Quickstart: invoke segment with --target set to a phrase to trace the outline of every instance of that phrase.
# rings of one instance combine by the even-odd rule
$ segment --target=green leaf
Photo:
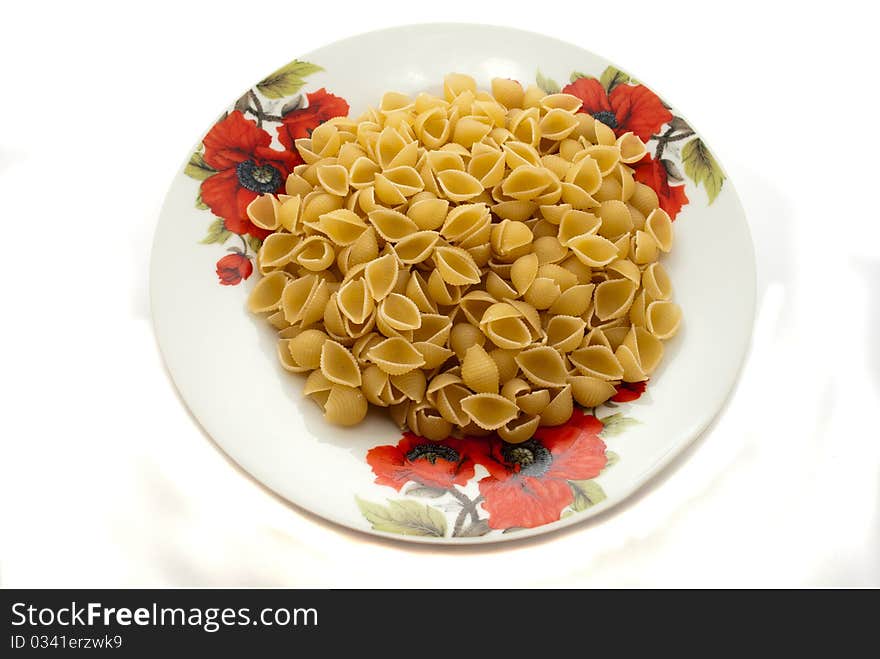
[[[202,210],[209,210],[209,205],[205,204],[202,198],[201,191],[199,189],[195,202],[195,208]]]
[[[262,240],[250,235],[246,236],[246,241],[251,250],[255,253],[257,253],[262,245]]]
[[[208,232],[205,238],[200,242],[204,244],[224,244],[231,234],[225,227],[222,219],[218,218],[209,225]]]
[[[415,501],[402,500],[390,501],[388,507],[366,501],[356,497],[357,504],[361,512],[375,530],[406,535],[445,537],[447,527],[445,515],[437,509]]]
[[[548,94],[552,94],[559,93],[560,87],[558,83],[552,79],[544,76],[539,69],[536,75],[536,85]]]
[[[205,162],[203,155],[200,151],[196,151],[191,156],[184,170],[185,175],[198,180],[205,180],[217,172]]]
[[[605,452],[607,463],[606,461],[605,469],[609,468],[616,464],[620,460],[620,456],[616,453],[612,451],[607,451]]]
[[[485,535],[491,531],[487,521],[485,520],[479,520],[471,524],[456,535],[458,537],[477,537]]]
[[[608,94],[618,85],[627,83],[631,80],[629,75],[612,66],[608,66],[602,74],[600,78],[600,82]]]
[[[604,500],[607,496],[601,486],[592,480],[582,480],[578,481],[568,481],[574,495],[574,500],[570,507],[576,512],[580,512]]]
[[[685,174],[697,184],[702,184],[707,193],[710,205],[715,199],[721,190],[726,177],[717,162],[701,139],[696,138],[685,144],[681,151],[681,158],[684,166]]]
[[[297,60],[292,61],[257,83],[256,87],[266,98],[278,99],[295,94],[305,83],[304,78],[312,74],[323,70],[320,66]]]
[[[582,78],[591,79],[595,79],[595,76],[576,71],[573,71],[569,79],[572,84],[577,80]]]
[[[631,417],[627,417],[620,413],[615,413],[600,419],[604,427],[600,433],[600,437],[605,438],[616,436],[622,434],[628,428],[639,424],[639,421]]]
[[[404,492],[406,495],[427,498],[437,498],[441,497],[447,493],[447,489],[425,486],[419,485],[415,485]]]

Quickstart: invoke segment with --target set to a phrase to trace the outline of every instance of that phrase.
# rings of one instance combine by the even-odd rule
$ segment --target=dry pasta
[[[645,145],[631,132],[618,137],[606,125],[581,112],[581,100],[566,94],[552,94],[505,79],[493,79],[490,93],[480,91],[470,76],[452,73],[444,80],[442,97],[391,93],[357,119],[332,118],[295,143],[303,161],[286,180],[285,194],[258,196],[246,210],[252,223],[271,232],[256,256],[260,278],[247,301],[251,313],[264,314],[278,333],[278,356],[284,370],[308,375],[303,393],[317,403],[330,423],[355,426],[371,406],[387,408],[394,421],[427,438],[439,441],[453,433],[483,435],[493,432],[512,444],[528,440],[540,426],[565,424],[576,404],[593,408],[608,400],[622,383],[649,379],[663,357],[663,342],[676,334],[683,315],[672,299],[672,284],[658,258],[673,247],[673,226],[652,189],[634,180],[631,166],[646,154]]]

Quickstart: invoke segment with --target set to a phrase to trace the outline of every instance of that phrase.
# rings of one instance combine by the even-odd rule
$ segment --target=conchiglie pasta
[[[265,316],[276,333],[277,358],[285,372],[306,376],[303,393],[320,407],[327,422],[349,427],[362,421],[370,405],[385,408],[394,423],[434,442],[453,435],[494,436],[512,444],[528,441],[543,426],[565,424],[576,405],[593,409],[614,396],[621,382],[643,382],[655,374],[664,354],[663,342],[675,336],[682,322],[681,308],[672,301],[672,282],[659,260],[674,247],[672,220],[652,188],[636,179],[636,166],[649,151],[634,132],[618,133],[583,110],[581,98],[501,78],[492,79],[491,91],[480,91],[474,78],[458,72],[445,78],[442,96],[389,92],[358,118],[333,118],[294,143],[302,161],[287,178],[283,194],[258,194],[245,209],[251,224],[268,233],[253,261],[259,276],[247,299],[248,310]]]

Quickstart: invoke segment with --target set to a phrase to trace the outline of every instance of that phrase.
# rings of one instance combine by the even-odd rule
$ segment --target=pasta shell
[[[442,149],[427,152],[426,159],[431,171],[437,174],[443,171],[451,170],[466,171],[465,163],[461,155],[452,151]]]
[[[650,187],[644,184],[636,182],[634,190],[628,201],[634,207],[643,215],[647,217],[653,210],[659,207],[659,200],[655,191]]]
[[[494,78],[491,82],[491,88],[492,96],[500,103],[509,109],[522,107],[524,93],[521,85],[517,81],[504,78]]]
[[[547,389],[537,389],[539,390],[525,392],[517,395],[515,401],[518,407],[523,413],[533,416],[537,416],[543,413],[551,400],[551,392]]]
[[[277,272],[271,272],[259,280],[251,292],[248,299],[248,307],[251,312],[256,313],[261,313],[278,310],[281,305],[282,294],[290,279],[289,275],[283,272],[279,271]]]
[[[412,220],[402,213],[391,209],[382,208],[373,211],[369,213],[369,219],[380,236],[386,240],[394,242],[398,241],[418,231],[418,227]]]
[[[659,364],[662,358],[664,348],[662,342],[647,330],[639,327],[632,327],[627,334],[620,347],[627,347],[635,357],[646,375],[650,375]]]
[[[438,270],[434,269],[429,276],[427,284],[429,294],[434,301],[441,305],[452,305],[456,304],[460,301],[462,293],[460,287],[448,284],[443,278]]]
[[[426,362],[421,354],[413,347],[411,343],[400,337],[386,339],[369,350],[367,355],[370,360],[385,372],[391,375],[399,375],[420,367]]]
[[[589,307],[594,286],[593,284],[578,284],[562,292],[557,299],[549,309],[550,313],[567,316],[580,316],[584,314]]]
[[[291,339],[289,338],[281,338],[277,344],[277,353],[281,364],[284,369],[291,372],[299,373],[309,371],[310,369],[299,364],[292,355],[289,346]]]
[[[540,153],[530,144],[517,141],[508,141],[502,147],[507,166],[512,170],[523,166],[540,167],[542,163]]]
[[[375,193],[377,200],[389,206],[395,206],[406,203],[408,197],[412,196],[424,189],[424,182],[415,168],[404,166],[386,170],[382,173],[375,175],[374,180]]]
[[[667,301],[654,301],[648,305],[645,315],[646,317],[646,325],[649,332],[659,339],[667,339],[675,335],[681,322],[682,315],[680,307],[675,303]]]
[[[580,317],[561,315],[557,315],[550,318],[546,328],[547,342],[548,345],[563,353],[568,353],[578,348],[584,339],[584,332],[586,324]]]
[[[405,296],[393,292],[380,302],[378,310],[378,319],[397,331],[413,330],[420,327],[422,318],[420,311],[414,302]]]
[[[320,215],[317,228],[328,237],[335,245],[347,246],[357,241],[366,230],[367,226],[363,219],[353,212],[346,209],[340,209]]]
[[[327,334],[320,330],[316,329],[308,329],[301,332],[295,337],[288,341],[287,346],[290,354],[295,362],[306,369],[312,370],[320,368],[322,349],[324,344],[328,339]]]
[[[491,245],[493,253],[499,258],[512,260],[524,255],[528,252],[533,240],[533,235],[527,226],[523,223],[510,220],[502,220],[499,224],[492,224],[491,235]]]
[[[626,205],[621,201],[612,200],[601,202],[600,206],[597,213],[601,221],[598,231],[598,234],[610,240],[615,240],[624,234],[628,234],[633,228],[632,217]]]
[[[605,176],[612,172],[618,164],[620,160],[620,151],[616,145],[605,145],[599,144],[586,147],[584,152],[597,163],[601,174]]]
[[[486,310],[498,301],[492,295],[485,291],[472,291],[463,296],[459,304],[459,308],[462,312],[470,324],[475,326],[479,325]]]
[[[443,237],[450,242],[461,243],[484,226],[488,226],[491,221],[489,210],[484,203],[475,203],[473,204],[462,204],[452,209],[448,214],[440,232]]]
[[[294,256],[294,251],[300,241],[300,237],[287,233],[274,233],[266,237],[258,253],[258,260],[262,267],[282,267],[288,263],[290,263]]]
[[[547,168],[529,165],[523,165],[513,170],[504,180],[502,184],[502,190],[505,195],[514,199],[527,201],[537,198],[552,182],[552,176]]]
[[[441,416],[439,412],[428,404],[416,404],[409,407],[406,418],[407,424],[413,432],[417,435],[433,441],[439,441],[448,437],[452,430],[452,424]]]
[[[565,243],[580,260],[586,265],[593,267],[599,267],[607,265],[618,257],[618,250],[614,243],[600,236],[592,235],[588,234],[572,238]]]
[[[565,183],[573,185],[580,189],[589,196],[596,194],[601,186],[603,173],[599,164],[596,159],[588,156],[581,159],[570,166],[563,179]]]
[[[658,256],[658,243],[649,233],[642,231],[637,231],[632,240],[633,247],[632,248],[634,262],[638,264],[647,264],[656,261]]]
[[[615,279],[602,282],[595,288],[595,314],[601,321],[624,317],[628,312],[637,290],[637,284],[627,279]]]
[[[368,362],[366,355],[368,350],[382,341],[385,338],[374,332],[370,332],[354,341],[351,350],[352,354],[361,366],[365,366]]]
[[[425,396],[427,384],[425,373],[418,368],[403,374],[390,376],[390,382],[394,391],[402,393],[407,398],[415,402],[421,402]]]
[[[501,395],[490,393],[477,393],[469,396],[461,400],[461,408],[473,423],[486,430],[493,430],[499,428],[517,417],[518,411],[516,405]]]
[[[474,155],[468,164],[467,170],[469,174],[479,181],[483,188],[491,188],[501,183],[503,179],[506,165],[504,152],[500,150],[490,150]]]
[[[506,442],[514,444],[524,442],[533,437],[538,427],[540,421],[540,417],[522,414],[517,418],[512,420],[503,426],[497,429],[498,436]]]
[[[436,247],[433,256],[437,271],[446,283],[456,286],[479,283],[480,279],[480,271],[473,259],[468,252],[460,248],[452,247]]]
[[[626,132],[615,141],[620,154],[620,161],[629,164],[636,163],[643,158],[647,151],[645,144],[637,136],[630,132]]]
[[[509,298],[515,298],[520,295],[518,291],[502,278],[493,271],[491,271],[486,275],[485,284],[485,288],[487,293],[496,299]]]
[[[625,259],[618,259],[609,264],[605,269],[610,273],[616,273],[625,278],[631,281],[636,285],[640,284],[641,276],[641,271],[633,262]]]
[[[363,279],[352,279],[346,283],[339,289],[337,297],[337,304],[341,313],[352,322],[358,324],[364,323],[373,311],[375,307],[374,302],[366,283]]]
[[[381,407],[388,407],[391,403],[390,385],[389,376],[375,365],[369,365],[362,371],[362,381],[361,390],[369,403]]]
[[[298,195],[305,195],[312,191],[313,186],[306,181],[300,176],[292,172],[287,178],[285,182],[285,193],[292,197]]]
[[[485,338],[480,329],[468,323],[455,323],[451,329],[449,339],[449,346],[455,353],[459,360],[463,360],[466,353],[469,348],[475,345],[483,345]]]
[[[516,377],[519,367],[515,360],[516,355],[515,351],[499,349],[494,349],[488,353],[495,363],[498,371],[499,378],[499,382],[506,382]]]
[[[657,208],[651,212],[645,221],[645,226],[647,231],[655,241],[660,250],[664,252],[670,252],[673,239],[673,232],[672,223],[668,215],[664,210]]]
[[[519,318],[506,318],[481,324],[484,333],[489,340],[496,346],[503,349],[522,349],[531,343],[532,339],[531,333],[524,322]]]
[[[308,270],[314,272],[319,272],[328,268],[335,261],[336,255],[334,248],[331,242],[322,236],[310,236],[299,243],[294,253],[294,260],[299,264]]]
[[[533,251],[537,256],[540,264],[544,264],[557,263],[563,260],[567,256],[569,252],[567,248],[563,246],[556,236],[556,228],[552,225],[547,225],[553,228],[553,234],[534,238],[532,246]]]
[[[449,206],[449,201],[445,199],[431,198],[420,199],[411,203],[407,211],[407,216],[414,222],[418,229],[423,230],[432,231],[437,229],[442,226],[446,220]]]
[[[302,224],[309,225],[316,223],[321,215],[336,210],[343,208],[343,201],[341,197],[335,196],[323,191],[311,191],[303,198],[301,206],[300,221]]]
[[[666,300],[670,298],[672,293],[672,288],[671,281],[664,267],[659,263],[651,263],[643,272],[642,277],[643,285],[648,296],[654,300]]]
[[[472,345],[467,350],[462,361],[461,370],[463,382],[472,390],[481,393],[497,393],[499,386],[499,374],[497,364],[481,345]]]
[[[366,415],[368,408],[367,401],[361,390],[353,387],[336,384],[330,389],[329,395],[324,405],[324,416],[327,421],[336,425],[345,426],[353,426],[361,422]]]
[[[434,231],[417,231],[400,239],[394,247],[397,257],[403,264],[412,265],[425,261],[431,256],[440,237],[438,233]]]
[[[333,387],[333,383],[326,379],[320,370],[315,370],[306,379],[303,389],[303,394],[311,399],[323,408],[323,406],[329,396],[330,391]]]
[[[559,288],[564,291],[578,284],[578,279],[576,275],[570,271],[554,263],[546,263],[539,266],[538,276],[551,279],[558,284]]]
[[[540,310],[548,309],[557,301],[561,294],[561,289],[558,283],[552,279],[544,277],[537,277],[524,295],[524,299],[527,303]]]
[[[279,225],[279,219],[278,214],[280,205],[278,200],[273,194],[262,194],[253,199],[248,205],[246,209],[246,213],[251,222],[260,228],[272,231],[276,230]]]
[[[600,187],[593,195],[594,199],[600,202],[610,200],[624,200],[623,189],[621,183],[610,176],[605,176],[602,180]]]
[[[524,294],[534,281],[537,275],[539,264],[539,260],[536,254],[530,253],[516,259],[511,267],[510,274],[510,279],[513,284],[520,295]]]
[[[337,342],[328,339],[323,342],[320,355],[320,369],[324,376],[330,381],[336,384],[346,385],[350,387],[359,387],[362,383],[360,367],[351,352]]]
[[[448,170],[438,173],[436,177],[439,185],[442,189],[446,197],[455,202],[463,202],[474,198],[483,192],[483,187],[479,180],[473,176],[463,171],[453,170]]]
[[[382,300],[388,296],[394,288],[398,277],[398,267],[397,260],[393,254],[387,254],[366,264],[364,271],[364,281],[368,291],[373,300],[378,301]]]
[[[428,342],[414,342],[413,347],[418,350],[425,362],[423,368],[430,370],[442,366],[454,354],[452,350],[443,346]]]
[[[607,381],[621,379],[624,373],[620,363],[611,348],[604,345],[591,345],[572,352],[569,356],[570,361],[581,374],[601,379]]]
[[[474,116],[464,116],[457,121],[453,131],[453,141],[469,149],[475,142],[479,142],[489,133],[492,128],[491,122],[482,118]]]
[[[550,402],[541,413],[540,418],[540,426],[556,426],[566,423],[571,417],[573,413],[573,399],[571,389],[571,385],[567,384],[553,396]]]
[[[536,385],[546,387],[557,387],[566,383],[567,375],[565,364],[559,352],[548,346],[539,346],[522,352],[516,356],[516,361],[524,375],[529,381]]]
[[[348,193],[349,189],[349,174],[347,170],[344,166],[337,164],[327,164],[325,165],[318,165],[316,169],[318,182],[324,190],[331,194],[342,197]]]
[[[615,395],[616,391],[615,386],[604,380],[594,377],[582,375],[569,377],[569,382],[574,400],[580,405],[587,408],[596,407]]]
[[[544,116],[539,123],[539,129],[543,138],[554,140],[561,140],[566,138],[574,131],[578,124],[578,120],[569,112],[561,108],[551,108]]]

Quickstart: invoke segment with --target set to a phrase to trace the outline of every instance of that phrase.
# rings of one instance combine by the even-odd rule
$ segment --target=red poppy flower
[[[253,273],[253,266],[249,258],[240,253],[232,253],[220,259],[216,265],[216,272],[222,285],[237,285],[243,280],[248,278]]]
[[[260,194],[282,192],[285,181],[292,168],[303,161],[296,152],[280,151],[270,148],[271,136],[238,111],[234,111],[213,126],[203,140],[205,148],[204,161],[218,172],[201,183],[201,197],[216,216],[223,219],[226,230],[240,235],[249,234],[262,240],[271,232],[256,227],[248,219],[246,209],[249,203]]]
[[[673,219],[689,201],[686,195],[684,185],[670,186],[668,178],[668,172],[661,161],[653,159],[650,154],[646,154],[643,159],[634,165],[634,176],[636,180],[652,188],[658,196],[660,207]]]
[[[598,435],[603,426],[599,420],[576,409],[570,420],[564,426],[540,428],[532,439],[519,444],[508,444],[498,441],[492,443],[490,459],[482,463],[491,474],[479,481],[479,488],[484,500],[482,505],[489,515],[488,523],[491,528],[501,529],[513,527],[531,528],[559,520],[563,509],[572,503],[574,495],[568,481],[587,479],[597,476],[606,465],[605,445]]]
[[[662,125],[672,120],[673,116],[658,97],[650,90],[642,85],[617,84],[608,95],[600,82],[593,78],[580,78],[562,88],[562,92],[573,95],[582,100],[583,105],[580,111],[588,113],[613,129],[618,136],[630,131],[645,141],[658,132]]]
[[[616,388],[616,394],[610,399],[614,402],[630,402],[638,399],[645,392],[647,381],[641,382],[622,382]]]
[[[392,487],[399,491],[410,480],[426,486],[444,489],[452,489],[453,485],[465,485],[474,475],[474,456],[487,453],[487,443],[483,440],[450,438],[437,442],[406,432],[396,446],[389,445],[376,447],[368,451],[366,458],[376,476],[375,483]]]
[[[327,92],[324,87],[312,93],[307,95],[308,107],[292,111],[282,118],[282,125],[277,128],[279,141],[288,149],[294,150],[294,140],[310,136],[313,129],[330,118],[347,115],[349,111],[349,104],[343,99]]]

